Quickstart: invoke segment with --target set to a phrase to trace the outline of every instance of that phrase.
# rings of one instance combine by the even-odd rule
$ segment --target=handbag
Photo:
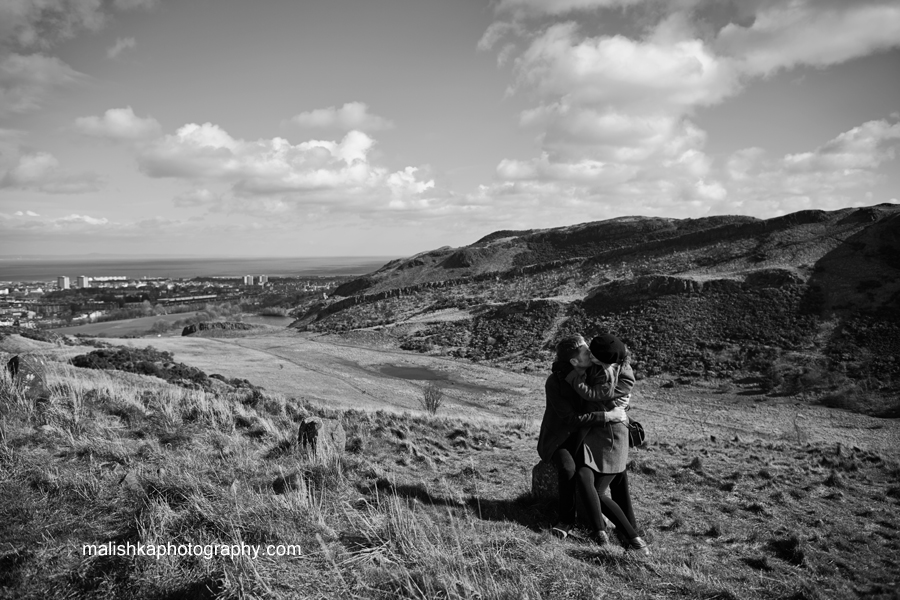
[[[639,447],[645,444],[646,440],[646,435],[643,427],[638,421],[630,419],[628,425],[629,447]]]

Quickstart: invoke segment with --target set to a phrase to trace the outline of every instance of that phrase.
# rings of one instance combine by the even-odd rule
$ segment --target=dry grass
[[[46,360],[43,395],[30,395],[3,375],[0,388],[0,597],[43,598],[657,598],[748,598],[893,597],[899,570],[893,558],[900,549],[898,454],[799,438],[810,426],[800,419],[763,438],[723,429],[716,423],[742,424],[711,403],[683,428],[643,412],[641,422],[651,426],[651,445],[634,453],[630,476],[639,524],[655,553],[649,560],[575,541],[558,542],[546,533],[555,507],[531,497],[527,485],[538,427],[533,419],[467,418],[387,411],[325,409],[272,394],[214,393],[180,389],[149,377],[85,370]],[[297,544],[302,553],[295,557],[82,557],[82,543],[106,543]],[[307,414],[341,421],[349,440],[347,453],[309,454],[295,446],[296,423]],[[277,477],[291,477],[292,489],[277,495],[272,486]],[[636,409],[658,406],[648,393]],[[689,435],[702,420],[705,438]],[[719,403],[722,392],[708,392]]]

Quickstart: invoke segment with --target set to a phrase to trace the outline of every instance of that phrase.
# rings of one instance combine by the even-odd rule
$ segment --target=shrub
[[[86,354],[76,356],[70,361],[74,366],[93,369],[109,369],[154,376],[167,381],[176,383],[185,380],[202,385],[208,383],[208,378],[203,371],[184,364],[174,362],[172,354],[164,351],[160,351],[148,346],[144,349],[123,347],[102,348]]]
[[[419,401],[423,408],[432,415],[436,414],[436,413],[442,404],[444,399],[444,392],[436,383],[432,382],[425,386],[422,397]]]

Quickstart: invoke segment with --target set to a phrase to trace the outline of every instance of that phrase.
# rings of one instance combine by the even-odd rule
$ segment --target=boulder
[[[332,452],[343,454],[346,448],[346,433],[340,421],[336,419],[324,419],[317,417],[305,417],[299,425],[297,441],[299,446],[303,449],[318,455],[322,455]]]
[[[46,367],[42,359],[31,356],[20,357],[20,359],[17,364],[15,377],[13,379],[22,391],[26,398],[33,400],[45,400],[49,398],[50,392],[45,384],[46,380]]]
[[[20,360],[18,355],[14,355],[7,363],[6,368],[9,373],[11,378],[15,378],[18,374],[20,367]]]
[[[557,470],[553,464],[541,460],[532,470],[532,494],[535,498],[547,501],[556,501],[558,497],[558,489]],[[576,511],[578,522],[591,529],[592,525],[587,518],[587,512],[582,495],[579,491],[576,491]],[[603,515],[608,531],[613,531],[616,527]],[[609,495],[608,489],[605,495]]]
[[[302,478],[299,473],[294,472],[289,474],[277,477],[272,483],[273,491],[277,494],[283,494],[298,489],[302,484]]]
[[[558,490],[557,471],[554,465],[541,460],[532,470],[532,495],[536,498],[547,500],[556,500],[558,496]]]

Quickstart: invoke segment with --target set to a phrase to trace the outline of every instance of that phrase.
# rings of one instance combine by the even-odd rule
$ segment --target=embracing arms
[[[570,428],[590,427],[596,425],[602,425],[608,422],[616,422],[624,419],[624,409],[617,409],[610,411],[578,412],[577,407],[564,397],[560,386],[568,384],[559,381],[556,377],[550,377],[546,383],[547,411],[552,413],[558,423]]]
[[[574,370],[567,375],[566,381],[583,400],[605,402],[605,406],[610,409],[613,405],[611,401],[630,396],[631,390],[634,386],[635,378],[631,367],[626,365],[619,369],[613,386],[608,377],[603,377],[601,382],[595,385],[588,385],[585,374],[579,374]]]

